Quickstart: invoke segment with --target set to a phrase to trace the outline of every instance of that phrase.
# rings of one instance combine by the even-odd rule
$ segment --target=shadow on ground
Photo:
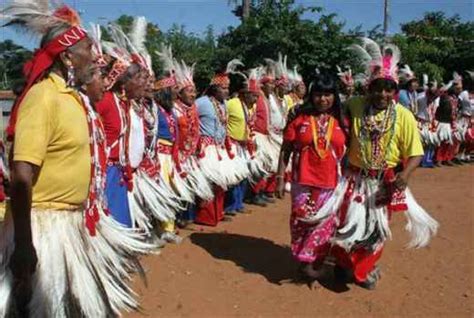
[[[271,241],[266,239],[236,234],[220,233],[193,233],[190,237],[192,243],[202,248],[215,258],[234,262],[238,266],[246,272],[254,273],[262,275],[271,283],[280,285],[284,281],[292,279],[295,275],[297,266],[292,259],[290,248],[286,246],[280,246]]]
[[[213,257],[217,259],[231,261],[246,272],[262,275],[269,283],[280,285],[288,283],[292,283],[300,285],[305,283],[296,279],[298,264],[294,261],[289,247],[278,245],[267,239],[247,236],[238,234],[220,233],[192,233],[190,237],[191,242],[207,251]],[[323,287],[336,293],[340,293],[348,291],[347,285],[336,283],[332,274],[332,270],[326,270],[330,273],[319,282]]]

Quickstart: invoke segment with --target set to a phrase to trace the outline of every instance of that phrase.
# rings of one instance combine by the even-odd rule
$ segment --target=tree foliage
[[[12,40],[7,40],[0,43],[0,89],[9,89],[14,86],[17,85],[22,78],[22,67],[24,63],[27,59],[31,57],[32,53],[24,48],[15,44]]]
[[[153,67],[158,75],[162,72],[161,65],[155,53],[163,43],[172,45],[175,57],[190,64],[196,63],[195,80],[199,90],[203,89],[216,71],[223,69],[228,61],[239,57],[249,69],[263,63],[265,58],[276,59],[279,52],[288,56],[289,67],[296,66],[307,80],[313,73],[315,68],[335,70],[336,65],[352,65],[354,70],[358,70],[357,64],[345,48],[356,40],[358,36],[368,36],[381,43],[384,38],[379,25],[364,33],[361,26],[344,33],[344,24],[337,22],[335,14],[326,14],[320,6],[296,6],[294,0],[250,0],[249,16],[238,27],[229,27],[225,33],[216,36],[211,25],[203,35],[187,32],[184,25],[174,25],[164,33],[156,24],[149,23],[146,45],[153,59]],[[402,25],[402,32],[390,39],[399,46],[402,52],[402,62],[410,65],[417,74],[427,73],[431,78],[448,80],[453,71],[474,70],[474,22],[461,22],[459,16],[447,17],[441,12],[426,13],[422,19],[409,22]],[[21,77],[21,65],[32,53],[8,40],[0,43],[0,83],[5,87],[11,84]],[[115,21],[128,33],[134,17],[123,15]],[[241,1],[229,1],[237,5]]]
[[[403,62],[410,65],[413,70],[418,74],[426,73],[431,77],[439,81],[443,80],[447,81],[451,79],[453,71],[461,72],[465,70],[474,70],[474,22],[467,22],[463,23],[458,15],[447,18],[443,12],[431,12],[426,14],[421,20],[412,21],[402,25],[402,34],[398,34],[394,36],[393,40],[401,49]]]

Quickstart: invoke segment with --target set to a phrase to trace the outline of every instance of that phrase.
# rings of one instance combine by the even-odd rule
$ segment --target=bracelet
[[[275,177],[278,181],[280,179],[284,179],[284,176],[280,175],[278,175]]]

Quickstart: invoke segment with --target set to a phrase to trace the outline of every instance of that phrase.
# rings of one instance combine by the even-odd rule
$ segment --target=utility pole
[[[387,40],[388,33],[389,15],[389,0],[384,0],[384,20],[383,24],[384,42],[388,41]]]
[[[250,14],[250,10],[251,0],[243,0],[242,3],[242,20],[246,20],[249,16]]]

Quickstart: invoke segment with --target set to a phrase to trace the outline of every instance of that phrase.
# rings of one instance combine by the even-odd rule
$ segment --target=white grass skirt
[[[82,211],[73,211],[33,210],[31,214],[31,224],[33,240],[38,259],[37,267],[33,279],[33,293],[29,308],[31,317],[108,317],[120,314],[122,310],[129,311],[137,308],[136,294],[128,287],[127,283],[131,274],[141,269],[136,255],[152,252],[154,246],[143,241],[143,236],[135,230],[125,228],[108,216],[102,215],[98,223],[96,236],[90,236],[84,224],[84,217]],[[8,215],[0,230],[0,317],[4,317],[13,304],[12,289],[12,276],[8,267],[9,259],[14,249],[13,220]]]

